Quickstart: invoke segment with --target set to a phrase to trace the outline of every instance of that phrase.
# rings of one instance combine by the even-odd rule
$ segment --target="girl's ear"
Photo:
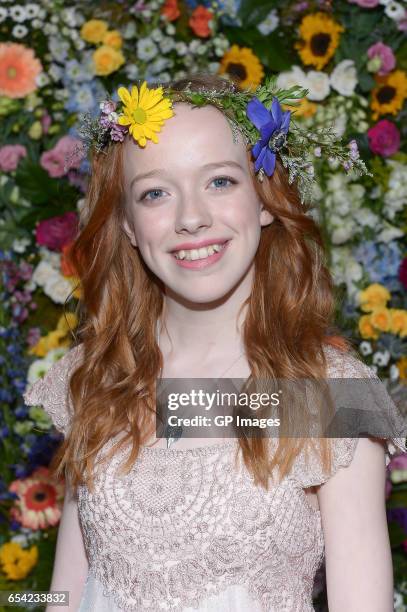
[[[136,241],[134,232],[130,226],[129,222],[128,222],[127,218],[125,218],[122,226],[124,231],[130,240],[131,244],[136,247],[137,247],[137,243]]]
[[[263,204],[261,204],[260,220],[261,226],[265,226],[269,225],[273,222],[274,218],[274,216],[265,208]]]

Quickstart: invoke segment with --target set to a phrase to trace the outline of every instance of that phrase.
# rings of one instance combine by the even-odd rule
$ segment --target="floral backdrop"
[[[25,407],[21,393],[69,349],[77,322],[74,309],[81,292],[67,255],[74,236],[90,169],[79,148],[78,120],[83,113],[98,114],[100,102],[119,87],[141,79],[160,84],[198,70],[223,74],[243,88],[255,88],[268,74],[278,73],[282,88],[296,83],[309,89],[296,111],[296,119],[309,126],[333,124],[337,133],[349,142],[355,140],[373,176],[348,175],[331,160],[322,163],[318,149],[314,151],[318,186],[314,189],[315,214],[322,227],[337,291],[337,323],[355,341],[364,360],[378,373],[401,408],[407,382],[407,301],[406,214],[407,192],[406,143],[407,51],[407,4],[401,0],[305,1],[276,0],[152,1],[102,1],[42,0],[24,3],[0,0],[0,366],[1,385],[0,438],[1,467],[0,490],[0,590],[49,589],[57,531],[64,494],[64,483],[52,480],[47,466],[60,438],[42,407]],[[386,497],[394,567],[396,612],[407,610],[407,455],[395,457],[388,467]],[[315,609],[327,611],[323,572],[315,587]]]

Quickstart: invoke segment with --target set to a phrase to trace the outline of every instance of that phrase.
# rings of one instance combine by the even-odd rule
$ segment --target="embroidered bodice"
[[[324,474],[315,457],[307,464],[302,454],[298,457],[289,475],[279,484],[271,484],[268,491],[255,485],[237,450],[238,441],[231,439],[209,446],[182,448],[182,439],[171,448],[143,447],[129,475],[119,476],[115,473],[124,456],[124,449],[97,475],[94,494],[82,485],[78,492],[78,506],[89,563],[89,576],[103,591],[107,610],[154,612],[161,610],[219,610],[283,612],[313,611],[312,592],[315,575],[324,557],[324,542],[320,512],[311,506],[303,489],[324,482],[338,470],[351,462],[358,440],[354,438],[337,438],[334,443],[333,463],[330,474]],[[70,401],[68,394],[69,373],[81,357],[82,345],[72,349],[23,395],[27,405],[41,404],[51,416],[56,427],[66,435],[69,431]],[[326,347],[329,377],[373,377],[372,370],[351,356],[331,347]],[[392,438],[386,440],[386,463],[397,449],[406,451],[405,440]],[[234,590],[245,604],[226,606],[225,597],[230,601]],[[204,602],[215,602],[212,608]]]

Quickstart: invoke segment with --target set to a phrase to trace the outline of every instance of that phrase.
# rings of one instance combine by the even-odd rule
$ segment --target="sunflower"
[[[174,113],[171,107],[171,100],[163,95],[163,90],[161,86],[155,89],[148,89],[146,80],[144,81],[139,90],[137,86],[132,87],[131,92],[124,87],[120,87],[118,90],[119,97],[123,103],[123,114],[119,115],[118,123],[123,126],[129,126],[129,132],[142,148],[146,145],[146,138],[151,139],[154,143],[158,143],[158,138],[155,132],[160,132],[165,120],[173,116]]]
[[[337,23],[325,13],[319,12],[313,14],[307,15],[302,19],[299,29],[299,33],[302,40],[296,43],[295,47],[298,51],[302,61],[306,65],[314,65],[319,71],[327,64],[334,54],[339,42],[339,34],[344,31],[344,27]]]
[[[400,111],[407,96],[407,74],[402,70],[396,70],[384,76],[376,76],[377,87],[372,90],[371,106],[372,112],[372,117],[375,121],[381,115],[390,113],[395,115]]]
[[[237,84],[240,89],[256,89],[261,82],[264,75],[264,71],[262,65],[257,57],[250,48],[244,47],[240,48],[235,43],[224,55],[221,61],[221,65],[219,69],[219,74],[226,74]]]

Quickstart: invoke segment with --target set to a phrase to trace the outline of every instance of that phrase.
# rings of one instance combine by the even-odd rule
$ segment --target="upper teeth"
[[[213,244],[206,247],[198,248],[200,249],[184,250],[176,251],[174,254],[177,259],[181,259],[194,260],[205,258],[211,255],[215,252],[219,252],[224,247],[225,243],[221,245],[219,244]]]

